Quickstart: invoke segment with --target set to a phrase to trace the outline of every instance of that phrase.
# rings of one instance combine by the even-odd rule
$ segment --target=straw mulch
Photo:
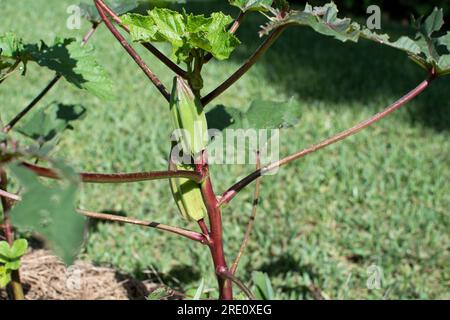
[[[21,279],[24,289],[26,300],[131,300],[144,299],[159,285],[148,282],[141,282],[128,276],[120,274],[113,269],[104,267],[98,267],[84,261],[78,261],[72,266],[68,268],[56,257],[46,250],[32,250],[22,258]],[[0,289],[0,300],[6,299],[7,295],[6,290]]]

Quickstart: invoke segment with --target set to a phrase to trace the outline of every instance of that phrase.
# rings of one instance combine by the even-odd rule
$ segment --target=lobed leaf
[[[171,44],[173,55],[179,62],[186,61],[192,56],[194,51],[199,49],[212,54],[216,59],[223,60],[228,58],[234,50],[240,43],[238,39],[225,29],[233,20],[231,17],[219,12],[217,13],[212,13],[210,17],[177,12],[169,9],[159,8],[154,8],[145,16],[138,14],[128,14],[122,17],[122,22],[130,28],[132,39],[139,42],[166,42]]]
[[[106,70],[97,62],[93,54],[93,48],[90,46],[83,46],[74,39],[60,39],[56,38],[53,45],[49,46],[43,42],[33,45],[29,45],[25,48],[31,57],[31,59],[41,66],[46,67],[60,74],[70,83],[81,89],[86,90],[102,99],[110,99],[114,98],[113,87],[113,82]]]
[[[20,62],[26,64],[26,57],[24,56],[22,40],[18,38],[15,34],[8,32],[0,36],[0,81],[2,80],[11,72],[17,67]]]
[[[71,129],[72,128],[71,124],[85,115],[86,109],[80,105],[67,105],[55,102],[37,111],[30,120],[18,128],[18,132],[36,141],[41,145],[52,140],[61,133],[67,129]]]
[[[28,44],[24,45],[21,40],[11,33],[6,33],[0,37],[0,81],[21,62],[26,66],[28,61],[34,61],[39,65],[50,69],[61,75],[70,83],[81,89],[86,90],[102,99],[114,99],[113,82],[106,70],[97,62],[94,56],[92,47],[88,46],[83,46],[74,39],[55,39],[54,44],[48,45],[42,41],[38,44]]]
[[[450,54],[448,34],[440,38],[432,37],[441,29],[444,24],[442,9],[435,8],[433,12],[423,22],[417,21],[418,34],[414,39],[404,36],[395,41],[391,40],[389,35],[385,34],[379,34],[355,22],[348,18],[339,18],[337,6],[333,2],[320,7],[313,7],[307,3],[303,11],[292,10],[283,15],[278,14],[274,17],[270,18],[270,22],[261,28],[260,36],[268,33],[275,29],[290,25],[306,26],[310,27],[320,34],[327,35],[344,42],[348,41],[357,42],[363,38],[404,51],[414,61],[427,70],[435,69],[439,75],[444,75],[450,73],[447,54]],[[442,53],[436,48],[440,45],[445,45],[448,53]]]
[[[0,241],[0,262],[6,270],[18,270],[20,267],[20,258],[27,252],[28,246],[28,242],[24,239],[16,239],[11,247],[9,245],[6,241]]]
[[[300,106],[292,101],[286,102],[275,102],[256,100],[255,99],[245,111],[241,111],[237,108],[227,107],[220,105],[214,107],[208,111],[206,115],[208,123],[208,128],[221,131],[228,130],[243,130],[248,132],[248,130],[273,129],[286,129],[294,126],[300,121]],[[225,144],[234,143],[234,141],[228,141],[228,136],[225,132],[222,136],[222,140]],[[250,150],[250,141],[246,141],[242,147],[246,150]],[[258,135],[257,136],[259,148],[263,142]]]
[[[12,164],[10,168],[21,184],[25,189],[23,200],[14,207],[11,214],[13,224],[20,229],[30,230],[41,235],[48,241],[49,245],[62,260],[67,264],[71,264],[83,242],[84,224],[84,218],[75,211],[76,190],[79,188],[74,175],[68,175],[70,171],[68,168],[62,165],[57,165],[58,170],[65,179],[64,183],[60,183],[54,186],[42,184],[37,176],[24,168]]]
[[[279,129],[288,128],[296,125],[300,119],[300,106],[292,101],[286,102],[275,102],[259,100],[254,100],[250,105],[246,111],[242,112],[235,108],[228,108],[221,105],[216,106],[207,112],[208,127],[220,130],[228,129]]]
[[[251,11],[267,11],[271,6],[273,2],[273,0],[229,0],[230,4],[237,7],[242,11],[244,12]]]

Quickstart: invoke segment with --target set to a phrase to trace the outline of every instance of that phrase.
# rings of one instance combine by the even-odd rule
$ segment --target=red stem
[[[113,24],[108,18],[103,8],[98,0],[94,0],[95,4],[100,15],[103,21],[110,31],[128,53],[138,65],[145,74],[149,79],[157,88],[167,101],[170,101],[170,95],[166,88],[151,70],[136,51],[132,47],[116,28]]]
[[[210,243],[208,236],[197,232],[178,227],[172,226],[167,225],[156,222],[152,222],[140,220],[132,218],[109,214],[93,212],[84,210],[77,210],[77,212],[86,217],[96,219],[109,221],[136,225],[153,228],[182,236],[187,238],[201,243],[205,245],[209,245]],[[10,193],[2,189],[0,189],[0,195],[2,199],[2,203],[5,203],[6,200],[9,206],[9,201],[22,201],[22,197],[18,195]],[[13,238],[12,233],[12,229],[5,233],[9,243]],[[2,227],[7,228],[9,224],[9,220],[5,218]],[[2,183],[2,188],[5,186]]]
[[[3,195],[1,197],[1,201],[3,209],[3,218],[2,222],[5,238],[9,245],[12,246],[14,242],[14,238],[13,227],[10,221],[10,212],[12,205],[11,200]],[[24,296],[23,289],[21,283],[19,270],[13,270],[11,274],[11,282],[9,286],[12,292],[11,297],[16,300],[23,300]],[[8,182],[7,173],[0,167],[0,188],[5,190],[6,193]]]
[[[225,81],[215,89],[201,99],[202,105],[205,106],[228,89],[244,75],[261,57],[272,45],[278,38],[286,27],[287,26],[283,26],[276,29],[269,35],[261,45],[247,61]]]
[[[216,273],[220,292],[219,299],[222,300],[233,300],[232,286],[231,281],[218,276],[224,272],[228,272],[228,268],[226,263],[223,246],[223,233],[221,211],[217,203],[217,198],[214,192],[210,177],[208,175],[201,185],[202,193],[205,205],[207,209],[210,222],[211,230],[210,234],[211,240],[210,249]],[[207,170],[207,164],[203,169]]]
[[[102,213],[93,212],[82,210],[76,210],[84,216],[91,218],[110,221],[116,222],[136,225],[153,228],[182,236],[191,240],[199,242],[205,245],[209,244],[207,237],[200,233],[182,228],[167,225],[156,222],[143,221],[137,219]]]
[[[203,177],[199,173],[186,170],[178,170],[176,171],[162,171],[148,172],[126,173],[102,174],[104,173],[87,173],[83,172],[79,174],[82,182],[87,183],[126,183],[147,181],[174,178],[184,178],[192,180],[198,183],[202,181]],[[24,162],[22,165],[39,176],[51,179],[59,179],[59,174],[51,169]]]
[[[11,208],[11,204],[10,199],[6,198],[6,194],[2,194],[1,200],[3,209],[3,229],[6,240],[10,246],[11,245],[12,245],[14,241],[14,236],[12,228],[9,217],[9,212]],[[7,194],[7,189],[8,181],[6,173],[3,169],[0,168],[0,188],[6,192]]]
[[[252,208],[252,212],[245,232],[244,237],[237,255],[235,260],[232,265],[230,269],[231,274],[233,275],[235,274],[240,261],[248,244],[253,227],[256,219],[257,209],[259,204],[260,190],[260,180],[259,177],[256,181],[256,185],[253,199]],[[256,168],[257,170],[261,168],[260,157],[259,152],[256,153],[257,159],[257,163]]]
[[[353,135],[381,120],[386,117],[412,100],[425,90],[436,77],[435,71],[434,70],[430,72],[429,78],[420,83],[418,86],[403,97],[379,113],[353,127],[331,137],[321,142],[278,161],[270,164],[252,173],[228,189],[220,199],[219,206],[230,202],[241,190],[261,176],[308,155]]]

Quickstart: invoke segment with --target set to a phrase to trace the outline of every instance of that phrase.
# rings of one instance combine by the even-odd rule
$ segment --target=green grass
[[[237,275],[249,284],[253,270],[268,272],[278,299],[312,299],[310,285],[314,284],[332,299],[355,298],[448,299],[449,273],[450,143],[450,78],[436,83],[419,98],[384,121],[358,135],[282,169],[277,175],[262,180],[262,197],[254,232]],[[401,53],[369,43],[345,44],[318,36],[306,29],[294,29],[286,32],[261,62],[216,102],[235,107],[245,107],[255,98],[284,100],[294,98],[301,102],[303,117],[300,125],[281,134],[281,154],[287,155],[363,120],[397,99],[420,82],[425,75]],[[170,122],[166,103],[103,26],[93,40],[97,55],[115,79],[120,98],[113,102],[103,102],[62,82],[43,100],[41,107],[54,100],[83,104],[88,110],[86,119],[64,135],[56,154],[65,158],[79,170],[112,171],[163,170],[169,147]],[[83,255],[101,265],[109,265],[144,279],[148,277],[183,291],[198,286],[201,278],[205,276],[208,289],[216,287],[208,249],[157,231],[128,226],[99,223],[93,227]],[[87,209],[126,212],[129,216],[189,227],[178,215],[166,181],[118,186],[85,185],[80,195],[80,205]],[[85,22],[82,30],[71,31],[65,28],[66,7],[74,2],[67,0],[13,1],[3,2],[0,32],[13,30],[30,42],[41,38],[49,42],[56,36],[81,36],[89,26]],[[32,99],[52,77],[52,73],[31,66],[26,78],[15,76],[0,87],[2,119],[9,119]],[[227,77],[258,45],[257,29],[261,19],[253,14],[238,34],[244,43],[227,63],[212,62],[204,69],[208,90]],[[226,252],[231,262],[240,243],[251,208],[252,187],[237,197],[223,212]],[[246,166],[216,166],[212,168],[216,191],[222,191],[253,168]],[[381,290],[367,290],[367,268],[373,264],[383,268],[384,279]],[[139,48],[157,74],[169,86],[172,74]],[[407,32],[401,27],[390,23],[387,28],[396,33]]]

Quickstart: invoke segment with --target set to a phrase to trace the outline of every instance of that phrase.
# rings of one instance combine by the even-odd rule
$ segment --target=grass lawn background
[[[262,197],[254,232],[237,274],[246,283],[251,283],[251,272],[255,270],[268,272],[278,299],[310,299],[312,285],[318,287],[328,298],[403,298],[450,298],[449,292],[450,124],[450,77],[437,82],[419,98],[384,121],[358,135],[282,169],[277,175],[263,178]],[[303,115],[300,125],[281,133],[281,155],[287,155],[348,127],[376,113],[423,80],[424,73],[401,53],[372,43],[345,44],[317,35],[304,28],[288,30],[257,66],[214,103],[244,108],[255,98],[274,100],[297,99]],[[169,147],[167,142],[171,129],[167,104],[103,25],[93,39],[97,57],[117,81],[116,88],[121,98],[112,102],[104,102],[61,81],[41,103],[40,108],[55,100],[67,103],[81,103],[88,109],[87,117],[63,136],[56,152],[79,170],[106,172],[117,171],[164,170]],[[216,287],[208,249],[174,236],[138,227],[99,223],[94,226],[82,255],[101,265],[109,265],[144,279],[148,277],[182,291],[197,287],[204,276],[209,289]],[[195,228],[180,219],[165,180],[116,186],[85,185],[80,194],[80,206],[91,210],[125,212],[132,217]],[[49,43],[57,36],[81,37],[90,26],[84,21],[81,30],[68,30],[65,23],[67,7],[75,2],[67,0],[3,0],[0,32],[13,31],[30,43],[42,38]],[[13,76],[0,87],[2,120],[9,119],[29,102],[53,76],[52,72],[39,69],[30,63],[28,76]],[[205,67],[206,92],[228,77],[259,44],[258,27],[263,20],[256,14],[252,14],[237,35],[244,43],[227,63],[212,62]],[[253,187],[241,193],[223,212],[226,252],[231,263],[240,244],[251,207]],[[220,192],[252,170],[252,166],[216,166],[212,168],[216,191]],[[382,268],[384,277],[381,290],[367,290],[367,268],[373,264]],[[170,86],[172,73],[137,45],[136,47],[165,84]],[[193,4],[187,10],[211,12],[224,6]],[[398,25],[386,23],[385,28],[395,34],[411,32]],[[161,46],[166,53],[170,48]]]

